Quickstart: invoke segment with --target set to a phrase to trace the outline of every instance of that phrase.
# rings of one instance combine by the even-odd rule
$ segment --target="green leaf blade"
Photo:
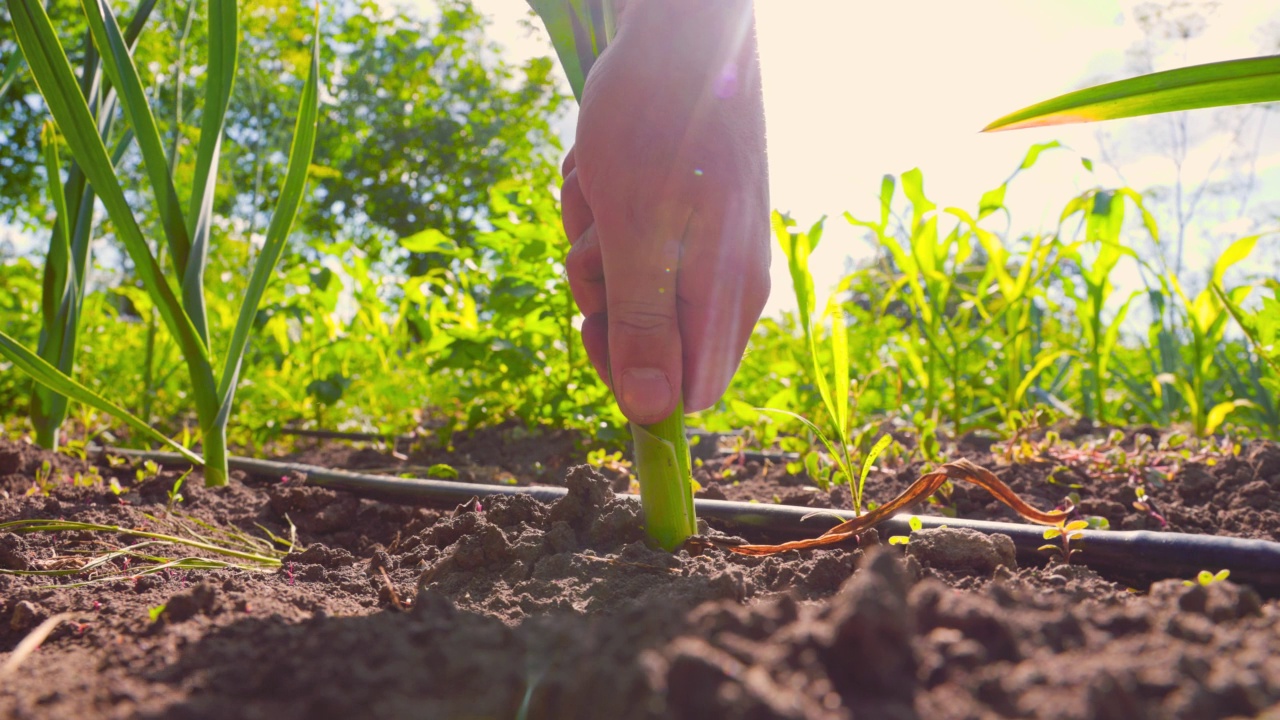
[[[1154,73],[1071,92],[1011,113],[989,124],[982,131],[987,132],[1114,119],[1229,105],[1280,101],[1280,55],[1212,63]]]
[[[98,49],[105,69],[120,98],[126,118],[135,135],[156,200],[158,213],[179,275],[184,272],[190,249],[190,242],[171,172],[156,123],[139,74],[131,56],[129,45],[120,30],[116,17],[105,0],[81,0],[94,42]]]
[[[187,221],[191,241],[190,254],[182,279],[182,291],[184,304],[199,335],[207,347],[209,343],[203,285],[208,252],[217,169],[226,114],[230,101],[236,69],[238,46],[238,10],[235,0],[208,0],[209,54],[202,120],[197,152],[194,180]]]
[[[203,459],[152,428],[145,422],[72,379],[6,334],[0,331],[0,354],[38,382],[54,391],[120,419],[136,431],[171,448],[194,463],[204,465]]]
[[[315,149],[318,125],[319,45],[319,23],[317,18],[309,72],[300,104],[284,183],[267,231],[264,246],[255,263],[249,284],[242,302],[217,391],[221,402],[216,424],[224,426],[228,418],[237,380],[247,343],[261,300],[283,251],[302,199]]]
[[[151,252],[140,227],[129,205],[90,110],[55,31],[41,3],[34,0],[8,0],[16,35],[34,79],[79,167],[106,209],[118,236],[135,265],[135,269],[169,330],[178,342],[192,377],[196,407],[203,418],[217,414],[216,384],[209,361],[207,343],[202,341]]]

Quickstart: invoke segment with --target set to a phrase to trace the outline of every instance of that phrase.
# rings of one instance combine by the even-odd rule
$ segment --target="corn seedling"
[[[1079,90],[1018,110],[990,123],[983,131],[992,131],[1123,118],[1240,104],[1280,101],[1280,55],[1205,64],[1159,72]],[[1204,363],[1213,363],[1213,345],[1221,339],[1220,316],[1224,308],[1240,321],[1251,341],[1258,345],[1257,323],[1250,325],[1238,304],[1248,288],[1228,292],[1221,286],[1222,270],[1248,255],[1258,238],[1238,239],[1215,265],[1213,283],[1193,302],[1188,300],[1173,277],[1167,278],[1187,306],[1193,337],[1191,379],[1175,374],[1162,379],[1175,386],[1188,404],[1197,434],[1211,434],[1232,411],[1246,405],[1242,398],[1208,407],[1204,384]],[[1274,350],[1259,353],[1277,371]],[[1171,371],[1166,344],[1162,342],[1166,372]]]
[[[905,315],[904,337],[898,344],[903,364],[910,372],[909,384],[918,386],[924,399],[915,424],[922,438],[933,436],[942,418],[949,419],[956,437],[991,412],[1010,413],[1018,408],[1038,376],[1071,351],[1034,346],[1032,330],[1036,318],[1043,313],[1043,281],[1057,270],[1056,242],[1039,236],[1032,237],[1022,258],[1010,252],[996,233],[982,226],[1002,210],[1008,186],[1019,173],[1034,166],[1042,153],[1060,146],[1057,142],[1033,146],[1005,182],[982,195],[976,216],[957,207],[940,208],[925,195],[923,174],[916,168],[901,175],[901,186],[911,209],[907,221],[898,221],[891,210],[898,182],[890,175],[882,179],[878,220],[861,220],[846,212],[845,217],[852,225],[868,230],[872,241],[884,251],[882,284],[889,289],[878,301],[881,314],[894,310]],[[966,381],[971,374],[995,367],[992,356],[1004,359],[997,393]],[[934,458],[940,454],[925,442],[926,456]]]
[[[151,249],[104,144],[100,128],[42,3],[32,0],[7,1],[22,54],[75,161],[104,207],[164,325],[176,340],[189,374],[203,441],[203,459],[154,430],[147,423],[95,393],[8,336],[0,334],[0,354],[54,392],[112,414],[145,435],[175,448],[193,462],[205,464],[206,485],[219,486],[227,483],[226,431],[248,339],[262,296],[280,258],[303,195],[316,138],[319,61],[318,9],[308,76],[305,81],[283,185],[224,356],[221,373],[214,373],[215,355],[208,328],[204,275],[212,242],[213,202],[224,123],[236,72],[238,37],[238,8],[234,0],[211,0],[208,4],[209,59],[194,178],[186,214],[181,211],[171,158],[167,155],[127,39],[106,0],[82,1],[93,43],[109,84],[116,90],[130,133],[136,139],[162,226],[175,287]],[[59,217],[69,217],[61,207]]]
[[[1169,274],[1167,281],[1184,303],[1191,333],[1189,376],[1167,374],[1157,378],[1176,387],[1189,409],[1196,434],[1200,436],[1212,435],[1235,409],[1252,405],[1250,401],[1242,399],[1224,401],[1209,407],[1207,381],[1210,370],[1218,358],[1216,351],[1224,336],[1229,315],[1227,303],[1237,307],[1252,289],[1246,285],[1229,292],[1220,290],[1224,275],[1231,266],[1247,258],[1257,243],[1258,236],[1251,236],[1235,241],[1215,263],[1210,287],[1200,292],[1193,301],[1188,298],[1175,276]]]
[[[1064,275],[1063,281],[1074,304],[1083,332],[1081,385],[1082,401],[1085,416],[1104,423],[1109,417],[1108,401],[1105,391],[1109,377],[1109,364],[1119,337],[1120,329],[1133,301],[1139,293],[1132,294],[1120,307],[1109,323],[1103,319],[1103,311],[1115,289],[1110,278],[1120,260],[1126,257],[1137,259],[1136,253],[1122,243],[1121,234],[1125,217],[1125,200],[1131,201],[1143,216],[1144,224],[1156,241],[1158,237],[1154,219],[1142,204],[1140,195],[1128,189],[1123,188],[1115,191],[1090,191],[1074,199],[1063,209],[1060,226],[1079,213],[1084,228],[1085,240],[1068,247],[1065,254],[1079,265],[1083,293],[1076,292],[1073,281]],[[1088,263],[1081,252],[1082,245],[1094,248],[1094,255]]]
[[[167,508],[171,513],[176,504],[185,500],[180,491],[183,484],[192,471],[192,468],[189,468],[179,476],[167,492],[168,501]]]
[[[853,454],[858,444],[852,436],[851,420],[857,409],[857,392],[851,392],[850,363],[848,340],[849,331],[840,295],[847,288],[848,280],[839,286],[828,302],[824,318],[830,316],[830,370],[824,365],[813,320],[816,301],[812,274],[809,268],[809,258],[818,245],[823,231],[823,219],[818,220],[807,232],[796,231],[792,220],[776,212],[771,216],[774,233],[787,258],[812,378],[822,400],[822,405],[834,434],[829,436],[816,424],[796,413],[772,408],[759,408],[760,411],[788,416],[798,420],[813,432],[827,450],[833,470],[827,474],[819,470],[817,453],[806,453],[803,461],[806,471],[823,489],[843,481],[849,485],[855,512],[862,512],[865,481],[874,460],[890,446],[892,439],[888,434],[881,437],[863,459],[860,473],[854,473]]]
[[[50,461],[46,460],[42,462],[40,467],[36,469],[34,480],[32,487],[28,489],[26,495],[48,495],[54,484],[52,478],[52,467]]]
[[[1214,294],[1243,331],[1256,355],[1262,362],[1250,367],[1250,382],[1256,392],[1265,420],[1273,427],[1280,426],[1280,352],[1280,282],[1270,278],[1265,285],[1272,295],[1261,297],[1259,309],[1251,310],[1242,307],[1218,282],[1210,285]]]
[[[670,417],[646,427],[632,422],[631,427],[635,450],[635,469],[639,481],[642,509],[646,533],[659,547],[672,551],[696,532],[691,462],[684,425],[683,405],[679,403]],[[530,4],[543,21],[576,98],[580,101],[587,74],[614,33],[613,3],[601,0],[530,0]]]

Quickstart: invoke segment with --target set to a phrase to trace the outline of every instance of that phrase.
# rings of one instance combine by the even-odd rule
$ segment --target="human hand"
[[[583,92],[575,145],[564,162],[562,197],[564,228],[573,245],[566,262],[571,291],[584,318],[582,338],[593,367],[614,391],[623,412],[631,421],[648,424],[667,418],[683,396],[685,411],[694,412],[715,404],[729,384],[769,293],[769,208],[763,108],[751,2],[747,0],[631,0],[619,21],[618,33],[591,70]]]

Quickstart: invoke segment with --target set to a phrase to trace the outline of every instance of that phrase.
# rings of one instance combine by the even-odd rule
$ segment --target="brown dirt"
[[[524,498],[499,498],[452,509],[406,509],[304,484],[304,478],[234,478],[230,487],[207,491],[193,473],[177,511],[219,528],[286,536],[293,521],[299,544],[274,572],[215,570],[137,574],[143,564],[57,578],[0,574],[0,665],[43,618],[71,614],[10,677],[0,677],[0,717],[283,718],[344,717],[424,718],[1210,718],[1280,715],[1280,605],[1229,581],[1187,587],[1175,579],[1133,592],[1077,566],[1011,567],[1010,550],[999,541],[952,530],[928,531],[903,549],[864,544],[754,559],[711,551],[697,557],[651,551],[643,544],[634,507],[612,497],[613,482],[584,467],[560,472],[573,441],[559,440],[540,458],[536,447],[485,454],[483,441],[452,455],[419,452],[404,459],[327,444],[300,457],[375,469],[443,461],[504,471],[522,483],[546,475],[569,486],[569,496],[550,507]],[[0,443],[0,520],[59,518],[162,530],[175,527],[166,509],[175,471],[138,483],[133,466],[97,468],[124,488],[119,496],[88,476],[90,464],[15,443]],[[1148,502],[1173,530],[1280,540],[1280,447],[1255,442],[1234,455],[1185,458],[1161,480],[1143,477]],[[1084,514],[1108,517],[1113,527],[1161,527],[1153,514],[1133,509],[1136,485],[1083,467],[1045,483],[1058,461],[1003,466],[987,447],[956,452],[986,465],[1039,505],[1052,507],[1076,484]],[[778,467],[714,459],[698,472],[705,494],[819,506],[847,503],[847,491],[816,493]],[[17,535],[0,531],[0,568],[14,571],[65,566],[87,552],[137,541],[120,536],[74,532]],[[1009,519],[1003,507],[959,486],[939,502],[966,518]],[[872,474],[867,496],[884,499],[903,488],[920,470],[908,465]],[[45,460],[52,464],[48,495],[24,496]]]

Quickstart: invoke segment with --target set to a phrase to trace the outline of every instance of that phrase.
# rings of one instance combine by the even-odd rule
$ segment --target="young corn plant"
[[[1259,308],[1255,310],[1244,309],[1217,281],[1211,285],[1212,291],[1241,328],[1258,356],[1272,372],[1261,378],[1261,385],[1271,392],[1272,397],[1280,397],[1280,282],[1270,278],[1264,283],[1271,293],[1271,297],[1263,297]]]
[[[1172,385],[1176,388],[1188,407],[1196,434],[1203,437],[1214,433],[1234,410],[1252,405],[1251,401],[1241,398],[1219,402],[1210,406],[1212,395],[1208,386],[1210,372],[1218,358],[1218,352],[1225,334],[1227,321],[1230,316],[1227,303],[1237,308],[1253,288],[1246,285],[1228,292],[1221,289],[1224,275],[1229,268],[1248,257],[1258,241],[1259,236],[1249,236],[1235,241],[1215,263],[1210,287],[1200,292],[1193,301],[1188,298],[1175,276],[1169,274],[1167,281],[1184,303],[1191,337],[1189,347],[1191,355],[1187,375],[1162,375],[1158,380]]]
[[[825,482],[817,477],[811,462],[810,472],[821,485],[843,482],[849,485],[855,512],[862,512],[865,481],[874,460],[887,449],[892,440],[889,435],[882,436],[864,459],[861,472],[855,475],[853,457],[856,447],[851,435],[852,402],[850,398],[850,360],[848,346],[848,329],[840,295],[843,285],[829,298],[825,315],[831,318],[831,344],[830,380],[820,351],[813,321],[816,300],[813,279],[809,266],[809,258],[822,236],[823,221],[819,220],[806,232],[794,231],[794,222],[774,211],[772,218],[773,231],[787,258],[812,375],[834,434],[829,436],[815,423],[796,413],[780,409],[760,408],[765,412],[784,415],[800,421],[816,436],[828,451],[833,469],[831,480]]]
[[[204,460],[184,447],[176,447],[191,460],[205,464],[206,486],[227,484],[226,430],[249,334],[266,287],[281,256],[303,194],[315,144],[318,115],[319,13],[283,186],[244,298],[218,374],[206,313],[204,276],[212,241],[213,204],[224,123],[236,72],[238,40],[238,8],[234,0],[208,0],[208,59],[204,101],[192,187],[185,214],[177,194],[174,165],[167,153],[127,40],[106,0],[81,0],[94,50],[101,60],[106,80],[116,91],[129,131],[136,139],[160,221],[171,267],[168,276],[148,243],[105,146],[100,128],[42,3],[35,0],[7,0],[15,31],[25,61],[76,163],[101,201],[162,321],[176,341],[189,374],[202,435]],[[138,418],[98,395],[8,336],[0,333],[0,354],[53,391],[111,414],[149,437],[177,446]]]
[[[693,483],[691,461],[685,431],[682,404],[678,404],[674,412],[666,419],[650,425],[630,424],[635,447],[635,469],[639,483],[645,529],[650,538],[663,549],[674,550],[697,531],[693,499]],[[614,5],[606,0],[529,0],[531,6],[543,21],[576,98],[581,101],[586,75],[615,32]]]
[[[1086,239],[1068,246],[1064,253],[1079,266],[1083,293],[1076,292],[1073,279],[1064,276],[1063,281],[1074,304],[1083,333],[1081,391],[1084,416],[1105,423],[1110,415],[1106,389],[1109,385],[1111,359],[1120,335],[1120,329],[1133,301],[1140,293],[1135,292],[1122,304],[1109,322],[1104,319],[1104,310],[1115,289],[1110,279],[1117,265],[1125,257],[1137,258],[1136,253],[1123,244],[1121,235],[1125,217],[1125,199],[1132,201],[1142,215],[1145,225],[1155,241],[1159,238],[1154,219],[1142,204],[1140,195],[1125,187],[1115,191],[1096,190],[1087,192],[1071,200],[1063,210],[1060,226],[1080,214]],[[1083,246],[1094,248],[1096,253],[1087,261],[1081,250]]]
[[[1074,91],[1024,108],[997,119],[984,128],[984,132],[1123,118],[1241,104],[1272,102],[1280,100],[1280,56],[1275,55],[1198,65],[1154,73]],[[1203,340],[1218,334],[1218,315],[1225,309],[1245,326],[1249,317],[1221,286],[1221,277],[1215,266],[1214,281],[1206,295],[1198,296],[1195,302],[1188,302],[1180,289],[1174,288],[1190,308],[1193,339],[1193,374],[1198,373],[1204,354]],[[1173,375],[1166,378],[1181,386],[1180,392],[1190,405],[1197,432],[1211,432],[1210,426],[1220,422],[1241,402],[1220,403],[1209,410],[1195,378],[1189,380]],[[1257,332],[1258,324],[1244,327],[1254,346],[1263,348],[1260,354],[1275,370],[1274,353],[1258,345]],[[1247,238],[1235,243],[1226,255],[1241,251]],[[1163,341],[1160,348],[1168,366],[1168,351]]]

